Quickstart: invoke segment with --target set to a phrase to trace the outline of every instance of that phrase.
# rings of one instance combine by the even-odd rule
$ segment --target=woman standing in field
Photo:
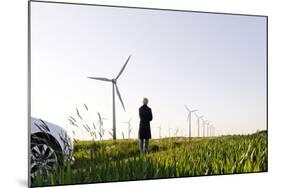
[[[147,105],[148,103],[148,99],[146,98],[144,98],[143,101],[143,105],[139,108],[139,112],[140,122],[139,128],[140,150],[141,153],[149,151],[148,150],[149,139],[151,138],[150,121],[153,119],[152,114],[151,107],[150,109]]]

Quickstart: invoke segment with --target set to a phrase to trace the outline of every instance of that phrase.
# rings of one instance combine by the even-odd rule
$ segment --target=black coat
[[[146,105],[144,105],[139,108],[140,125],[139,126],[139,139],[150,139],[151,137],[150,122],[153,118],[152,116],[152,112],[150,108]]]

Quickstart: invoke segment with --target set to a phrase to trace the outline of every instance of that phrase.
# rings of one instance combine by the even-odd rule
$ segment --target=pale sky
[[[128,56],[132,55],[131,59],[118,81],[118,85],[126,108],[125,113],[116,95],[117,137],[121,138],[122,131],[127,138],[127,127],[123,122],[132,118],[132,125],[133,129],[131,137],[136,138],[139,124],[138,109],[141,105],[143,97],[147,97],[154,116],[151,126],[153,139],[158,137],[158,126],[162,126],[162,137],[167,136],[171,127],[171,135],[179,128],[179,135],[188,135],[187,113],[184,108],[184,104],[193,109],[198,109],[198,115],[204,115],[216,128],[216,135],[227,134],[246,134],[266,129],[266,17],[262,17],[154,10],[58,4],[31,2],[31,115],[59,125],[66,128],[68,124],[68,115],[76,116],[76,108],[80,109],[85,121],[96,123],[98,119],[97,112],[108,119],[104,121],[104,126],[108,131],[112,126],[112,87],[111,83],[87,79],[88,76],[112,78],[116,77]],[[197,136],[197,124],[196,117],[192,115],[192,136]],[[88,113],[83,106],[84,102],[89,107]]]

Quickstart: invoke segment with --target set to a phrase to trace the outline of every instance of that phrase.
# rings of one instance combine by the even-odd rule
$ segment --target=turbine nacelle
[[[186,110],[190,113],[192,113],[197,111],[199,110],[191,110],[185,105],[184,105]]]

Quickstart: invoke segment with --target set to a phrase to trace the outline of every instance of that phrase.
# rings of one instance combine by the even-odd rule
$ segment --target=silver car
[[[45,121],[44,120],[31,117],[31,121],[30,154],[30,173],[32,180],[39,172],[41,175],[48,176],[50,171],[54,169],[55,167],[63,165],[67,161],[74,162],[73,153],[73,140],[70,138],[65,130],[59,126]]]

